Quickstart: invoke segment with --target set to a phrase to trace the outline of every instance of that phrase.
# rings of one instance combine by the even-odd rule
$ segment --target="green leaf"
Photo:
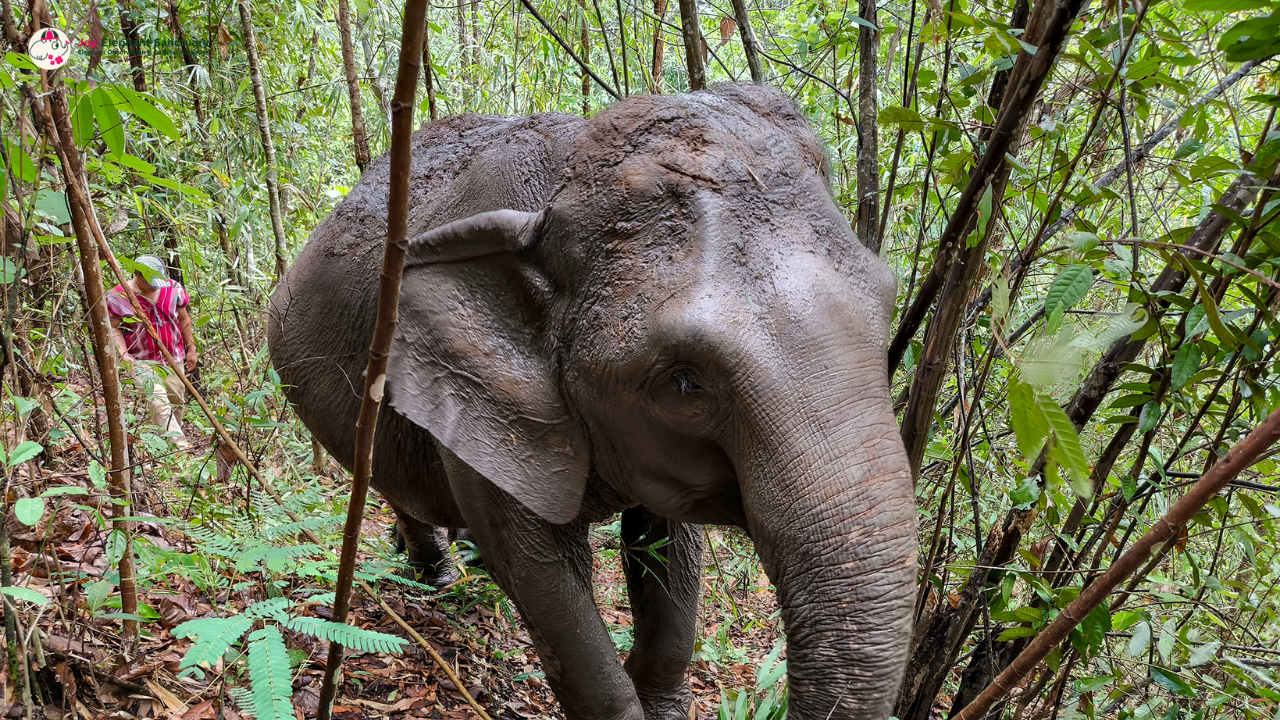
[[[1153,680],[1159,685],[1169,691],[1184,697],[1195,697],[1195,692],[1188,683],[1172,671],[1154,666],[1150,666],[1150,673]]]
[[[1171,617],[1162,625],[1159,639],[1157,645],[1157,650],[1164,661],[1169,662],[1172,653],[1176,644],[1177,622]]]
[[[1199,369],[1202,358],[1201,348],[1195,342],[1184,342],[1175,355],[1171,369],[1171,390],[1180,390]]]
[[[139,172],[145,175],[149,175],[155,172],[155,166],[132,155],[126,154],[121,154],[112,159],[117,163]]]
[[[45,501],[41,498],[38,497],[34,498],[24,498],[17,500],[14,506],[15,517],[24,524],[30,526],[35,526],[43,516],[45,511]]]
[[[88,469],[88,476],[94,487],[100,490],[106,488],[106,472],[102,465],[95,460],[90,462]]]
[[[18,146],[12,143],[7,139],[2,139],[5,152],[10,158],[10,164],[13,168],[15,176],[21,181],[30,183],[35,181],[38,177],[38,173],[32,159],[24,152],[20,151]],[[3,168],[7,173],[8,167]]]
[[[1202,306],[1207,320],[1222,344],[1231,349],[1235,349],[1238,345],[1235,335],[1224,324],[1219,314],[1215,300],[1198,272],[1188,259],[1179,252],[1173,252],[1170,257],[1182,265],[1184,270],[1194,281],[1199,291]]]
[[[968,247],[973,247],[985,237],[988,225],[992,217],[992,187],[989,183],[979,201],[977,226],[976,231],[968,240]]]
[[[43,447],[38,443],[31,441],[24,441],[15,448],[8,459],[7,465],[11,468],[21,463],[32,459],[43,451]]]
[[[762,692],[773,685],[785,672],[785,660],[780,672],[775,664],[785,644],[783,639],[779,638],[772,649],[759,666],[757,676],[756,688],[758,692]]]
[[[1040,408],[1035,396],[1035,391],[1028,385],[1015,378],[1011,378],[1008,385],[1010,413],[1010,421],[1016,436],[1019,448],[1023,456],[1029,463],[1034,461],[1050,432],[1049,422]]]
[[[1204,143],[1193,136],[1188,136],[1176,149],[1174,155],[1174,159],[1182,159],[1200,152],[1204,147]]]
[[[140,119],[158,131],[174,140],[178,140],[180,136],[172,119],[165,113],[150,103],[143,95],[123,87],[118,87],[117,90],[126,98],[128,105],[128,110]]]
[[[91,144],[95,134],[94,129],[94,110],[91,95],[86,94],[78,97],[72,110],[70,119],[76,144],[82,149]]]
[[[58,486],[47,489],[38,496],[44,498],[65,495],[87,495],[89,491],[78,486]]]
[[[1122,492],[1127,502],[1128,501],[1132,500],[1137,491],[1137,484],[1135,479],[1130,475],[1124,475],[1121,479]]]
[[[1018,638],[1033,637],[1038,634],[1033,628],[1025,626],[1019,626],[1006,629],[997,637],[997,642],[1007,642]]]
[[[1106,603],[1101,603],[1090,612],[1080,624],[1081,631],[1087,643],[1095,650],[1101,648],[1107,634],[1112,628],[1112,619]]]
[[[1082,253],[1100,246],[1100,240],[1095,233],[1078,231],[1074,231],[1068,234],[1068,242],[1073,251]]]
[[[1080,264],[1073,264],[1064,269],[1052,282],[1046,296],[1046,316],[1064,312],[1070,309],[1083,298],[1093,284],[1093,274],[1091,266]]]
[[[1159,422],[1161,415],[1161,408],[1159,403],[1153,400],[1144,404],[1140,412],[1138,423],[1138,432],[1144,434],[1155,428]]]
[[[331,642],[335,641],[350,649],[373,653],[396,653],[407,642],[396,636],[361,629],[344,624],[311,617],[293,617],[284,625],[290,630],[307,634]]]
[[[877,120],[880,125],[897,125],[909,132],[916,132],[924,129],[924,119],[919,112],[909,108],[898,106],[890,106],[880,109]]]
[[[112,583],[106,580],[100,580],[89,585],[85,592],[85,599],[91,613],[95,613],[103,605],[113,588]]]
[[[1052,399],[1037,394],[1040,406],[1052,429],[1054,440],[1049,452],[1061,467],[1066,470],[1073,489],[1079,497],[1086,501],[1092,497],[1092,489],[1089,479],[1088,463],[1081,446],[1076,428],[1059,405]]]
[[[124,144],[125,138],[123,121],[116,106],[115,100],[111,96],[106,87],[98,87],[93,94],[93,110],[99,129],[108,148],[109,154],[113,159],[124,153]]]
[[[1247,10],[1263,9],[1269,6],[1269,0],[1186,0],[1183,5],[1185,11],[1194,13],[1203,12],[1237,12]]]
[[[1217,49],[1225,52],[1227,61],[1238,62],[1264,58],[1280,52],[1280,13],[1272,13],[1271,15],[1247,19],[1237,23],[1225,32],[1217,44]]]
[[[992,313],[991,317],[993,321],[998,322],[1005,320],[1008,316],[1010,309],[1010,293],[1008,285],[1008,278],[1003,272],[997,275],[993,283],[991,302]]]
[[[1143,621],[1134,626],[1134,629],[1129,642],[1127,651],[1129,658],[1136,658],[1146,653],[1150,645],[1151,637],[1151,630],[1150,626],[1147,622]]]
[[[36,590],[24,587],[11,586],[0,588],[0,591],[11,597],[31,603],[37,606],[42,606],[48,602],[48,598]]]
[[[1119,611],[1112,617],[1112,630],[1119,632],[1126,630],[1141,621],[1142,617],[1136,613],[1129,611]]]
[[[195,666],[207,668],[213,667],[223,656],[229,647],[243,636],[253,625],[255,619],[242,615],[225,618],[201,618],[178,625],[171,631],[171,635],[178,638],[195,637],[196,641],[184,656],[180,664],[180,669]]]
[[[254,713],[257,720],[293,720],[295,716],[291,699],[292,693],[291,674],[287,649],[279,630],[272,624],[249,635],[248,656],[249,673],[253,699]]]
[[[254,603],[246,608],[245,613],[248,617],[261,618],[272,617],[280,614],[292,604],[292,600],[287,597],[278,597]]]
[[[1010,500],[1016,509],[1026,509],[1038,501],[1041,494],[1041,490],[1038,482],[1033,478],[1028,477],[1023,479],[1010,493]]]
[[[25,416],[40,405],[38,402],[21,396],[13,395],[11,397],[20,416]],[[6,279],[5,283],[13,281],[11,279]],[[6,266],[6,278],[8,268]],[[8,257],[3,259],[7,261]]]
[[[65,193],[49,190],[40,190],[36,198],[36,209],[42,214],[54,220],[56,224],[66,224],[71,222],[70,208]]]
[[[1198,667],[1209,663],[1215,658],[1218,651],[1224,644],[1219,641],[1212,641],[1197,648],[1192,653],[1188,662],[1189,667]]]

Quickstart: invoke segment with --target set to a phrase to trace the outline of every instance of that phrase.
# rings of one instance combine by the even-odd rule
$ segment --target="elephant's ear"
[[[588,469],[588,448],[581,426],[571,416],[561,396],[551,352],[554,343],[547,338],[545,312],[550,292],[540,274],[519,254],[533,243],[542,220],[538,214],[502,210],[469,217],[427,232],[410,241],[402,285],[398,328],[388,368],[389,398],[393,407],[432,435],[457,456],[544,519],[554,523],[567,523],[578,514]]]

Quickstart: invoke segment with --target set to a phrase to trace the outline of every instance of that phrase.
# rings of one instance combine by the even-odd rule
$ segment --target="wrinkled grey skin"
[[[699,524],[731,524],[747,529],[776,588],[785,623],[793,719],[887,718],[903,672],[915,573],[915,515],[909,471],[890,408],[884,348],[895,288],[886,266],[857,242],[829,195],[822,152],[805,120],[788,101],[766,88],[731,84],[691,95],[633,97],[588,120],[553,114],[529,118],[457,117],[433,123],[415,135],[409,253],[375,456],[373,484],[397,511],[412,559],[437,582],[449,579],[443,528],[468,528],[493,575],[520,610],[568,718],[684,719],[690,697],[684,674],[694,646],[702,562]],[[272,299],[270,354],[302,419],[336,459],[350,466],[384,243],[388,161],[384,156],[319,227]],[[635,648],[622,666],[593,602],[588,524],[620,511],[635,624]],[[664,563],[640,549],[667,538]]]

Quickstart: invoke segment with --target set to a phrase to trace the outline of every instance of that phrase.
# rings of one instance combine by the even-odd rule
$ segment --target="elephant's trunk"
[[[873,358],[833,373],[830,359],[806,379],[785,381],[755,399],[758,412],[743,440],[750,448],[739,471],[750,530],[766,570],[777,589],[786,633],[791,718],[810,720],[884,720],[889,717],[902,679],[911,630],[910,614],[916,569],[916,520],[910,473],[890,408],[882,361]],[[848,378],[832,384],[824,378]]]

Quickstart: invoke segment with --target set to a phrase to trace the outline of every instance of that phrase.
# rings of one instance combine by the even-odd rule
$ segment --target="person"
[[[188,450],[192,445],[182,429],[181,422],[186,394],[182,379],[168,367],[160,348],[136,314],[122,285],[117,285],[106,295],[114,344],[132,379],[135,391],[146,402],[153,424],[164,430],[179,449]],[[189,373],[195,369],[198,359],[189,309],[190,297],[180,283],[169,279],[165,263],[158,257],[143,254],[134,261],[140,268],[129,283],[165,348]]]

